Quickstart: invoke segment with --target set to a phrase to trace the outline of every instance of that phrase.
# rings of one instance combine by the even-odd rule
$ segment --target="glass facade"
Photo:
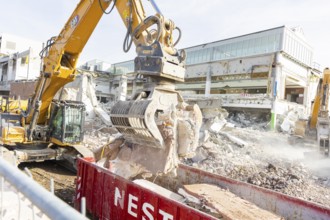
[[[312,62],[312,56],[313,52],[311,47],[306,42],[303,37],[289,28],[283,26],[250,34],[223,40],[202,45],[186,48],[187,56],[186,65],[193,65],[208,62],[219,61],[224,60],[266,54],[282,51],[293,59],[307,66],[311,66]],[[134,65],[133,61],[129,61],[121,63],[115,64],[112,67],[116,70],[112,73],[119,74],[134,72]]]
[[[130,60],[132,61],[128,61],[114,64],[111,66],[111,73],[116,75],[120,75],[134,72],[134,60]]]
[[[215,43],[213,47],[207,48],[203,48],[199,49],[195,48],[187,48],[187,65],[197,64],[202,63],[223,60],[255,55],[268,53],[272,53],[280,50],[281,42],[281,35],[278,33],[271,33],[266,35],[248,39],[244,39],[244,37],[229,41],[233,42],[228,42],[225,40],[221,42]]]

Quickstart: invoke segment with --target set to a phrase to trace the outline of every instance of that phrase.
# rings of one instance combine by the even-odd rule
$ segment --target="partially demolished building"
[[[181,91],[185,97],[212,97],[216,96],[222,99],[223,107],[265,111],[271,113],[271,124],[273,128],[276,124],[276,116],[286,114],[290,111],[296,111],[302,114],[308,114],[313,100],[320,72],[313,62],[313,52],[312,48],[305,39],[301,28],[289,28],[284,26],[274,28],[227,39],[187,48],[183,48],[187,53],[187,69],[184,83],[180,83],[176,84],[176,89]],[[127,90],[127,94],[129,95],[138,88],[139,84],[134,80],[133,69],[133,60],[112,65],[112,72],[115,79],[112,83],[112,87],[118,87],[122,75],[128,75]]]
[[[204,97],[221,98],[222,107],[233,110],[258,111],[265,112],[271,116],[271,125],[275,128],[277,116],[293,111],[308,115],[311,108],[320,72],[313,62],[313,50],[304,37],[301,28],[289,28],[284,26],[274,28],[192,47],[184,48],[187,53],[187,69],[184,83],[176,83],[176,89],[181,91],[184,97],[193,99]],[[98,73],[99,77],[95,77],[97,98],[102,102],[124,100],[144,85],[145,79],[134,74],[134,64],[132,60],[111,65],[99,60],[93,60],[84,64],[82,68]],[[0,59],[0,92],[4,95],[9,93],[11,83],[14,86],[16,80],[24,81],[36,78],[39,71],[40,63],[35,52],[39,49],[29,46],[19,49],[21,40],[15,37],[2,34],[1,40],[0,51],[2,55]],[[31,86],[25,83],[23,94],[30,94]],[[14,47],[19,51],[24,52],[15,53]],[[18,88],[23,89],[20,81]],[[13,89],[12,95],[16,95]]]
[[[13,35],[2,33],[4,34],[0,34],[0,95],[9,95],[11,88],[11,83],[18,81],[22,81],[27,82],[20,85],[24,91],[23,94],[30,94],[33,90],[34,86],[34,82],[29,82],[35,80],[39,76],[40,72],[40,66],[41,60],[39,54],[42,48],[42,42],[40,42],[20,37]],[[20,98],[26,98],[25,96]]]

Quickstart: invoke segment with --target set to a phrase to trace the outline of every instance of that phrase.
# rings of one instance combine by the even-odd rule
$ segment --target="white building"
[[[80,66],[80,68],[91,71],[106,72],[110,72],[111,64],[97,59],[95,59],[87,62]]]
[[[112,98],[110,90],[110,82],[109,75],[110,77],[111,64],[100,60],[95,59],[85,63],[78,68],[92,72],[95,77],[94,76],[95,90],[96,96],[99,101],[104,103],[109,101],[113,99]]]
[[[27,39],[12,35],[6,34],[1,34],[0,37],[0,94],[4,94],[8,95],[10,90],[10,82],[20,80],[32,80],[37,78],[40,74],[40,68],[41,62],[39,54],[42,48],[42,42]]]
[[[296,111],[308,114],[311,108],[311,103],[314,97],[316,91],[317,81],[320,71],[314,68],[313,59],[313,52],[312,48],[305,39],[301,28],[289,28],[285,26],[275,28],[196,46],[183,49],[187,52],[185,83],[176,83],[176,89],[181,91],[185,97],[206,97],[215,96],[220,97],[223,101],[223,107],[233,110],[247,110],[268,112],[270,114],[272,127],[275,126],[277,116],[286,114],[290,111]],[[133,61],[128,62],[113,64],[113,74],[116,75],[124,74],[128,75],[133,74],[133,68],[127,68],[133,65]]]

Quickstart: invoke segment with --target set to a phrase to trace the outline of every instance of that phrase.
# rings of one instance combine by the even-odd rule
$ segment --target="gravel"
[[[290,145],[288,139],[293,138],[285,134],[268,131],[264,131],[248,128],[225,128],[221,131],[241,139],[249,144],[243,147],[236,144],[226,137],[218,133],[214,133],[210,132],[210,138],[199,147],[194,158],[182,162],[184,163],[211,172],[280,192],[296,197],[315,202],[325,206],[330,207],[330,171],[330,159],[321,157],[306,157],[306,155],[316,155],[318,154],[316,145],[313,145],[313,140],[307,138],[294,145]]]

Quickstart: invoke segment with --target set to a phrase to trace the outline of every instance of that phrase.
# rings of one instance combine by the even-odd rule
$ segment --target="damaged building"
[[[273,129],[276,125],[278,116],[285,115],[292,110],[302,115],[309,115],[320,73],[319,68],[313,61],[313,50],[306,40],[301,28],[290,28],[283,26],[266,30],[187,48],[183,48],[187,54],[185,82],[176,84],[176,89],[181,91],[185,98],[212,97],[218,97],[222,99],[223,107],[233,111],[257,111],[268,113]],[[141,84],[135,80],[133,65],[133,61],[112,64],[112,72],[114,80],[112,84],[112,90],[119,87],[123,74],[127,79],[127,96],[131,95]]]
[[[16,84],[12,87],[18,88],[22,90],[21,94],[30,94],[33,92],[35,83],[34,80],[39,76],[40,72],[40,68],[41,60],[39,54],[42,48],[42,43],[40,42],[24,38],[8,34],[0,34],[0,95],[9,95],[14,96],[17,94],[10,94],[12,84]],[[18,86],[16,85],[17,81],[20,82]],[[25,99],[28,97],[20,97]]]
[[[271,127],[275,127],[280,117],[280,122],[290,111],[297,112],[301,115],[309,115],[317,84],[320,74],[319,68],[313,62],[313,50],[306,40],[301,28],[289,28],[284,26],[274,28],[231,38],[195,46],[183,49],[187,52],[185,83],[176,83],[176,89],[180,91],[186,99],[209,97],[221,99],[222,106],[231,112],[244,111],[246,116],[250,112],[260,112],[266,115],[271,122]],[[41,43],[31,42],[9,35],[3,34],[1,40],[0,77],[1,75],[0,90],[2,94],[9,95],[10,85],[12,88],[10,95],[24,99],[28,98],[23,94],[33,94],[34,84],[31,80],[36,79],[40,71],[40,60],[38,53],[41,47]],[[98,60],[91,60],[79,67],[94,73],[95,90],[97,99],[101,102],[112,102],[128,98],[144,85],[146,79],[134,73],[134,60],[111,64]]]
[[[88,72],[93,73],[93,82],[95,85],[95,93],[98,100],[103,103],[106,103],[112,100],[113,100],[113,96],[110,90],[111,86],[109,83],[110,79],[110,72],[111,64],[97,59],[96,59],[88,61],[79,67],[80,69],[90,71]]]
[[[18,36],[2,33],[4,34],[0,34],[0,95],[9,96],[13,98],[28,99],[34,92],[36,83],[40,73],[41,65],[41,60],[39,54],[43,47],[42,42],[28,39]],[[89,72],[92,77],[96,96],[98,101],[105,103],[111,100],[111,97],[109,81],[110,80],[109,76],[111,64],[100,60],[95,59],[87,62],[80,66],[80,68]]]

